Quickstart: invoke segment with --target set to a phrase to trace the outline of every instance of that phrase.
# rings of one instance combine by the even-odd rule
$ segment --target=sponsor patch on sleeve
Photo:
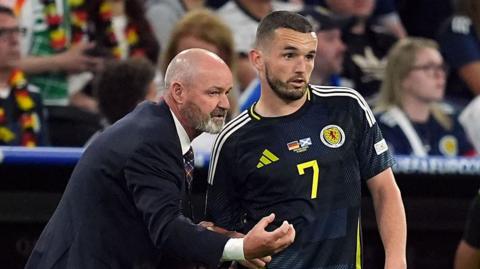
[[[377,155],[379,155],[387,151],[388,149],[387,143],[386,143],[385,139],[382,139],[382,140],[374,144],[374,147]]]

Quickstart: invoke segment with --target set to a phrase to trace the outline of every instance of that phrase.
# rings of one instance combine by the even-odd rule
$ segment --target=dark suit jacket
[[[161,256],[176,257],[212,268],[218,266],[227,237],[211,232],[191,223],[180,211],[180,202],[185,191],[185,174],[180,143],[171,113],[165,103],[156,104],[144,102],[131,113],[104,131],[86,150],[74,170],[59,205],[42,233],[27,263],[25,268],[171,268],[160,260]]]

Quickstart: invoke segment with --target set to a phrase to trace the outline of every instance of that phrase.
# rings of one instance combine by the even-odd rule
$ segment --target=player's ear
[[[254,67],[259,72],[263,70],[264,62],[264,58],[262,53],[263,52],[257,49],[252,49],[249,53],[249,58],[250,62]]]
[[[171,91],[173,99],[174,99],[176,103],[181,104],[182,104],[185,102],[186,94],[186,90],[182,83],[178,82],[173,82],[171,87],[172,87]]]

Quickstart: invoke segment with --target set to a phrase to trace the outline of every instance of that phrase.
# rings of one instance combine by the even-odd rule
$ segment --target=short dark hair
[[[0,14],[5,14],[10,16],[15,17],[15,15],[12,9],[6,6],[2,5],[0,5]]]
[[[263,41],[271,37],[276,29],[285,28],[293,30],[298,32],[305,33],[313,32],[313,27],[309,21],[303,16],[297,13],[288,11],[274,11],[269,14],[262,19],[257,29],[256,35],[255,46],[259,46]]]
[[[137,104],[144,100],[148,92],[150,83],[152,82],[155,76],[155,68],[151,62],[144,58],[131,58],[126,60],[112,60],[106,63],[104,70],[98,76],[94,84],[94,94],[98,101],[100,111],[107,120],[112,124],[133,110]]]

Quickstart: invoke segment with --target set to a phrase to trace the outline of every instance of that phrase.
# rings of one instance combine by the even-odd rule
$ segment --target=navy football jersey
[[[419,152],[413,147],[423,147],[423,151],[426,155],[452,157],[461,156],[473,156],[475,152],[474,148],[469,141],[463,128],[460,123],[456,114],[445,111],[452,120],[452,128],[449,130],[445,129],[432,115],[425,123],[414,123],[409,121],[412,127],[403,129],[396,116],[391,110],[377,114],[379,126],[386,141],[392,153],[400,155],[416,155],[415,151]],[[412,141],[418,137],[418,142]]]
[[[296,240],[289,248],[274,256],[267,268],[358,268],[361,264],[360,223],[361,183],[378,174],[392,165],[392,159],[373,115],[365,101],[357,92],[348,88],[311,86],[307,92],[307,101],[299,110],[287,116],[268,118],[256,114],[254,105],[227,124],[217,138],[213,150],[209,173],[209,187],[207,195],[207,218],[222,227],[246,233],[263,217],[273,212],[277,215],[274,222],[268,229],[275,229],[285,220],[293,224],[296,230]]]

